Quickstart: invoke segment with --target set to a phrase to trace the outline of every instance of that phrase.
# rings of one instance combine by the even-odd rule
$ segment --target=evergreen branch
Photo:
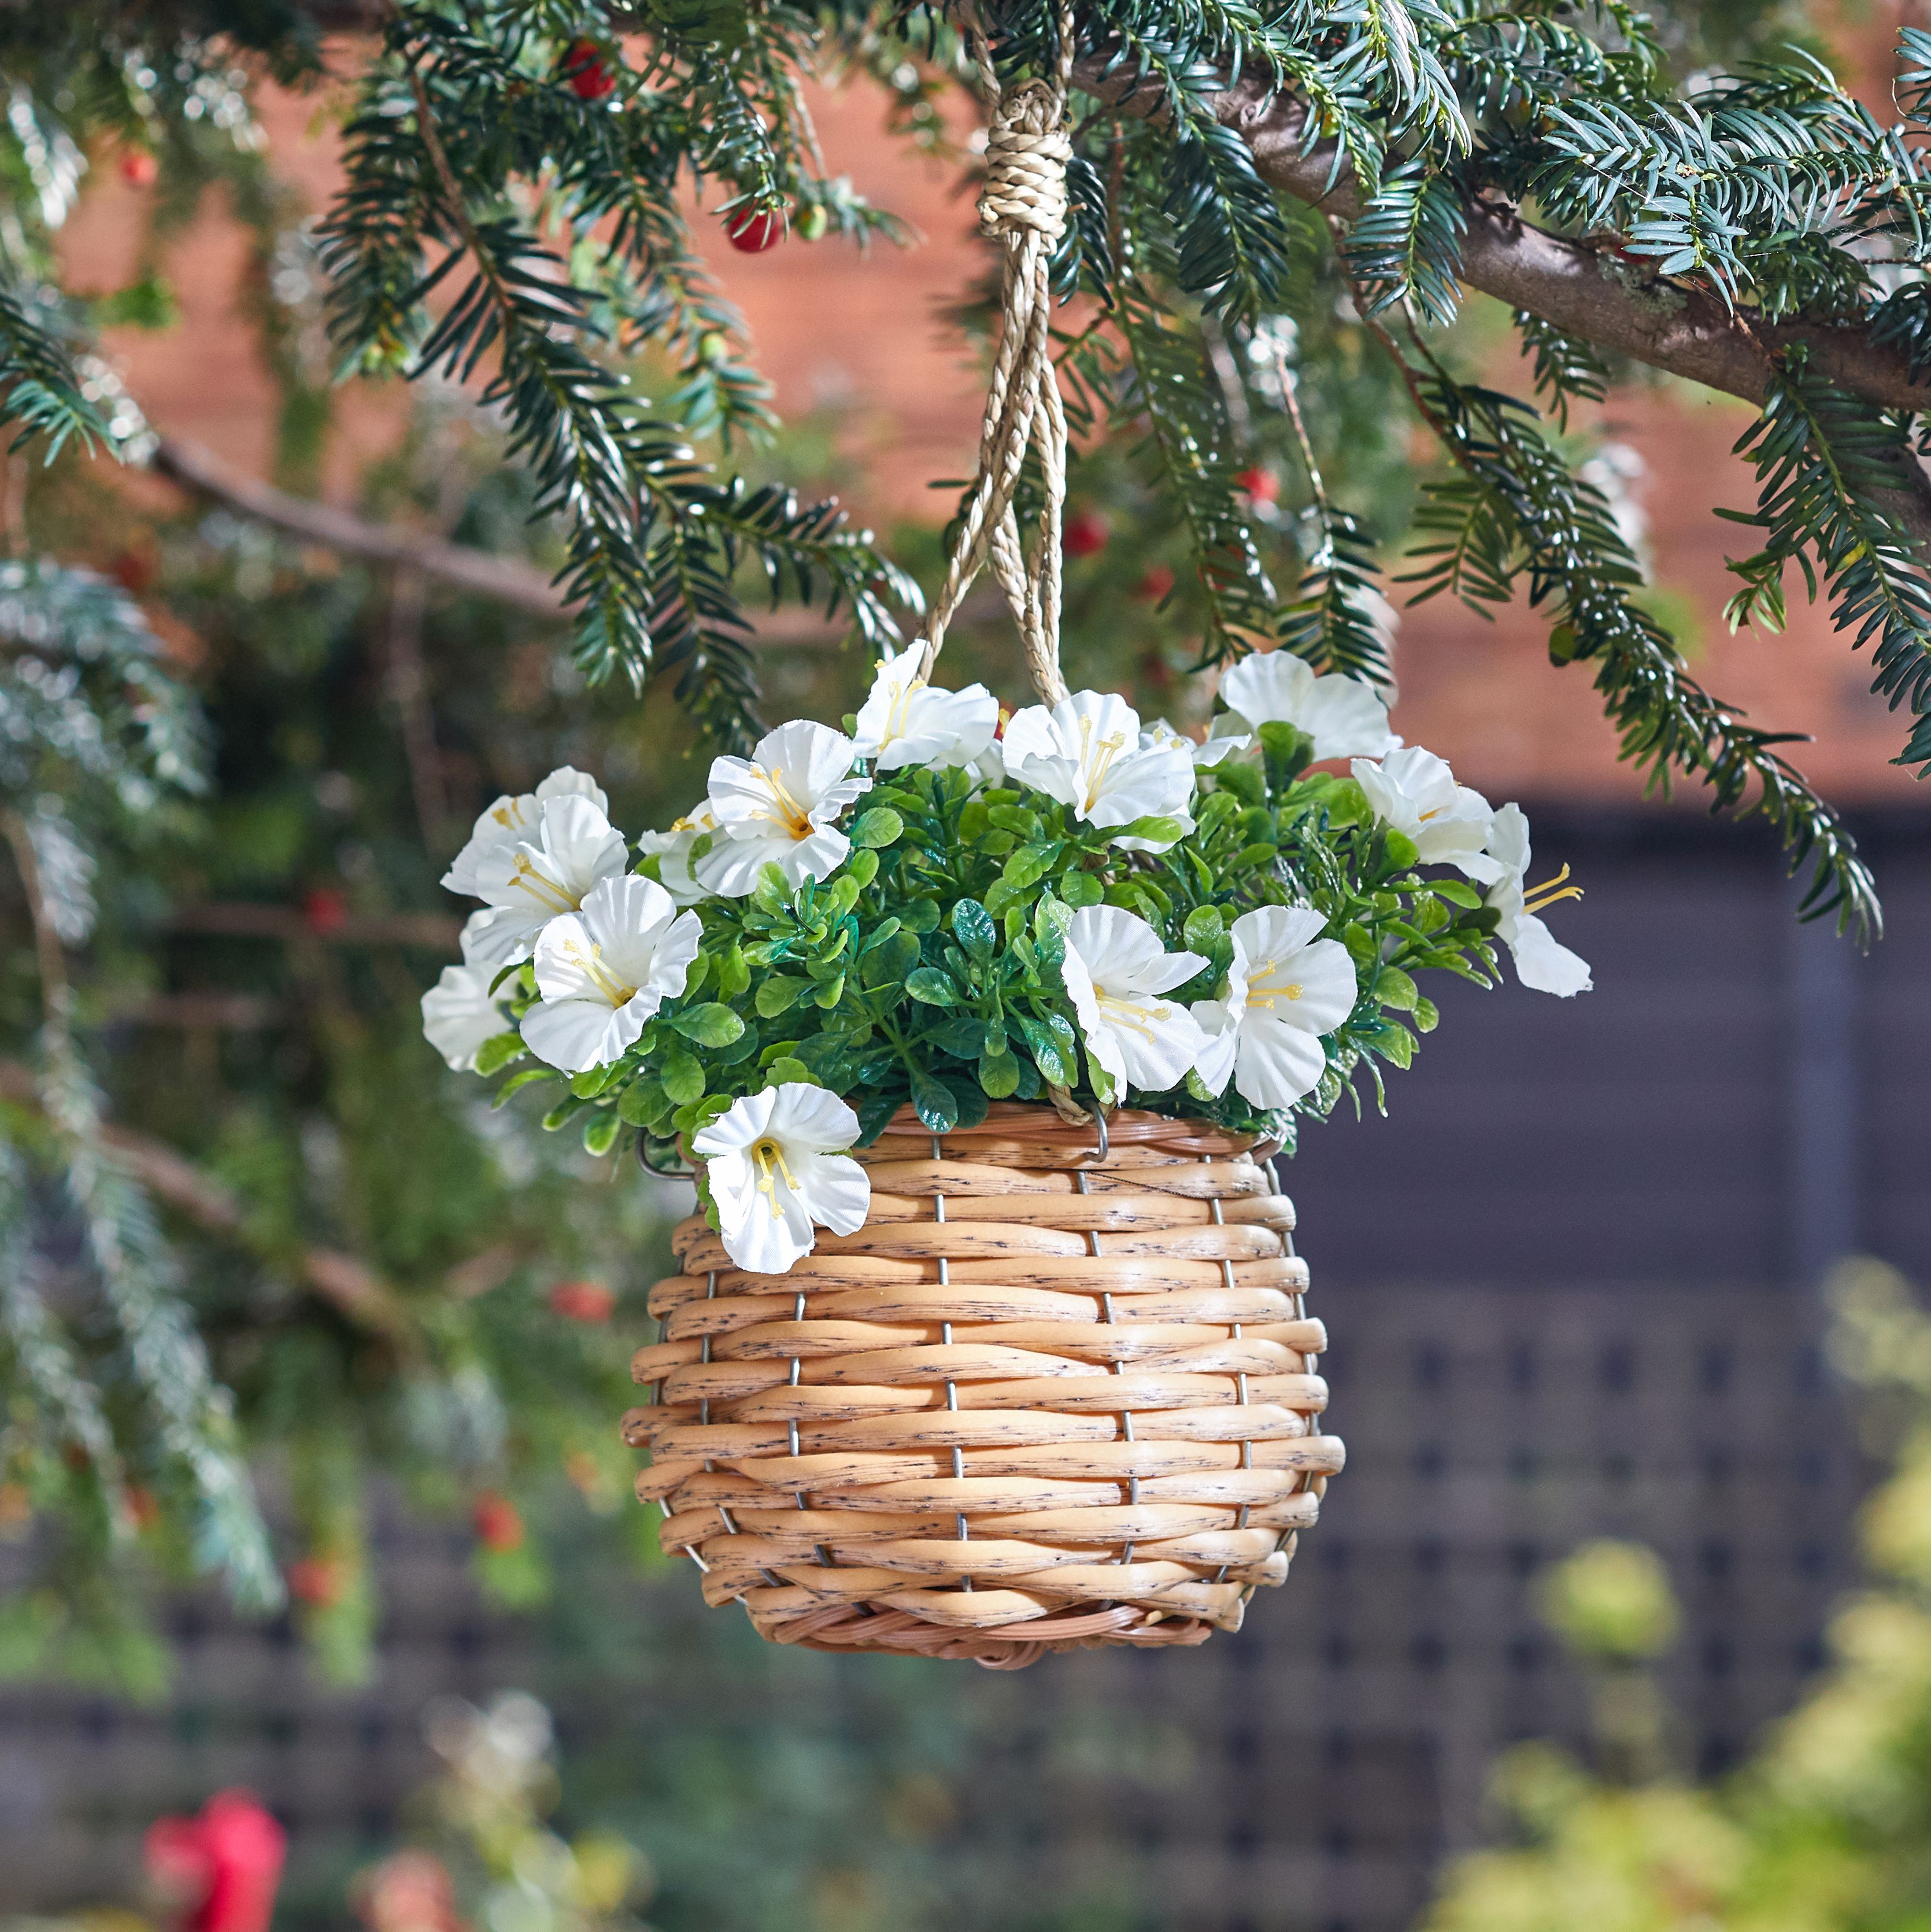
[[[39,436],[47,440],[43,460],[49,464],[71,440],[88,454],[100,447],[118,448],[114,428],[84,392],[66,348],[30,314],[28,300],[17,291],[0,286],[0,420],[19,425],[10,448],[17,451]]]
[[[1205,602],[1207,622],[1201,651],[1204,665],[1229,659],[1279,637],[1276,591],[1266,572],[1234,481],[1234,451],[1219,386],[1210,378],[1203,344],[1137,281],[1126,286],[1115,317],[1130,355],[1130,377],[1114,406],[1122,417],[1143,416],[1150,427],[1137,453],[1155,466],[1168,497],[1182,512]]]
[[[1346,244],[1352,271],[1370,295],[1369,313],[1378,314],[1395,305],[1410,304],[1428,322],[1444,328],[1453,322],[1459,310],[1462,243],[1467,225],[1462,199],[1452,178],[1430,161],[1415,157],[1387,171],[1350,231]]]
[[[1809,560],[1815,555],[1839,630],[1854,631],[1854,650],[1874,639],[1874,691],[1915,713],[1914,728],[1897,763],[1931,769],[1931,590],[1920,552],[1882,500],[1898,464],[1912,460],[1904,427],[1863,406],[1812,374],[1801,356],[1787,357],[1762,414],[1735,446],[1753,462],[1760,481],[1758,506],[1753,517],[1732,516],[1766,530],[1769,541],[1758,554],[1730,566],[1745,581],[1728,611],[1733,626],[1756,616],[1771,628],[1783,628],[1783,568],[1795,558],[1814,598],[1819,578]]]
[[[1621,740],[1620,755],[1645,772],[1650,788],[1667,792],[1673,771],[1699,778],[1713,794],[1713,809],[1762,814],[1777,830],[1791,872],[1813,868],[1800,907],[1805,918],[1837,913],[1838,928],[1868,938],[1882,925],[1873,880],[1842,820],[1773,747],[1789,738],[1744,724],[1737,709],[1713,698],[1690,676],[1672,638],[1633,598],[1642,576],[1602,493],[1576,475],[1537,425],[1533,410],[1498,392],[1459,383],[1430,358],[1417,368],[1401,358],[1417,402],[1462,476],[1435,494],[1423,530],[1438,538],[1417,553],[1427,560],[1414,577],[1425,597],[1451,588],[1477,605],[1508,597],[1525,578],[1530,607],[1552,606],[1551,656],[1558,662],[1596,661],[1595,688]]]
[[[236,1601],[247,1608],[274,1609],[282,1600],[283,1589],[238,1440],[230,1394],[216,1380],[184,1300],[184,1283],[142,1190],[105,1146],[100,1097],[73,1042],[62,939],[52,914],[31,835],[16,812],[5,812],[0,821],[26,895],[39,963],[43,1016],[40,1100],[58,1148],[66,1192],[81,1221],[84,1248],[118,1328],[127,1376],[151,1426],[159,1472],[182,1486],[194,1521],[195,1558],[203,1572],[224,1574]]]

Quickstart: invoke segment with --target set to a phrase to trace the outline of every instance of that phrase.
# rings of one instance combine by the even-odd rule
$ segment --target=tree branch
[[[564,599],[542,570],[515,559],[497,557],[475,548],[381,525],[325,502],[291,494],[247,475],[199,444],[163,436],[150,459],[151,469],[183,488],[252,521],[261,523],[325,549],[391,566],[560,623],[568,615]],[[759,614],[754,626],[761,646],[784,648],[825,646],[837,641],[837,632],[813,612],[788,609]]]
[[[1834,386],[1885,408],[1912,412],[1931,409],[1931,381],[1912,378],[1906,357],[1854,327],[1800,322],[1752,322],[1708,293],[1663,279],[1624,256],[1565,238],[1533,225],[1501,197],[1479,196],[1467,204],[1461,280],[1468,286],[1546,320],[1597,346],[1757,404],[1764,401],[1772,352],[1802,344],[1814,368]],[[1271,87],[1263,76],[1244,76],[1225,91],[1202,96],[1205,106],[1249,146],[1259,176],[1272,186],[1344,220],[1353,220],[1363,205],[1358,182],[1345,160],[1330,188],[1336,143],[1329,140],[1306,146],[1306,104]],[[1153,119],[1167,111],[1165,93],[1129,69],[1108,73],[1106,57],[1093,54],[1075,66],[1073,84],[1126,114]],[[1912,537],[1931,545],[1931,487],[1914,463],[1885,505]]]

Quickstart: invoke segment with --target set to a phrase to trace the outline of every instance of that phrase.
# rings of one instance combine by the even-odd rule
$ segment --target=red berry
[[[125,1492],[128,1514],[138,1532],[145,1532],[157,1526],[162,1517],[160,1502],[152,1491],[140,1485],[131,1485]]]
[[[1278,501],[1280,493],[1280,481],[1272,468],[1258,465],[1238,473],[1234,479],[1236,487],[1247,495],[1253,503],[1264,506],[1270,506]]]
[[[289,1564],[285,1574],[289,1594],[299,1602],[320,1610],[331,1607],[340,1600],[345,1580],[344,1566],[336,1558],[313,1556],[301,1558]]]
[[[616,78],[600,56],[595,44],[585,38],[573,41],[565,51],[562,70],[571,91],[585,102],[595,102],[606,98],[616,91]]]
[[[726,232],[732,246],[742,252],[759,253],[767,251],[784,239],[787,228],[784,211],[748,205],[732,213],[727,219]]]
[[[554,1313],[571,1321],[590,1324],[607,1322],[613,1310],[616,1298],[610,1289],[601,1283],[587,1280],[561,1281],[551,1286],[547,1296],[548,1304]]]
[[[1066,519],[1062,541],[1063,552],[1069,556],[1080,557],[1096,554],[1105,548],[1110,538],[1110,524],[1096,511],[1082,509]]]
[[[511,1552],[521,1546],[525,1534],[523,1522],[514,1504],[495,1491],[484,1491],[477,1496],[472,1508],[472,1525],[478,1539],[488,1551],[499,1553]]]
[[[145,150],[130,150],[121,158],[118,170],[123,179],[134,188],[143,189],[152,186],[158,177],[159,164],[154,154]]]
[[[339,932],[349,922],[349,910],[346,896],[337,888],[316,886],[305,895],[301,907],[302,921],[310,932],[319,937],[325,937]]]
[[[1148,568],[1135,587],[1132,594],[1135,598],[1156,604],[1165,598],[1173,590],[1175,580],[1174,573],[1171,568],[1163,564],[1154,564]]]
[[[156,574],[156,561],[152,555],[127,549],[119,554],[110,567],[110,574],[123,588],[134,596],[141,595],[151,587]]]

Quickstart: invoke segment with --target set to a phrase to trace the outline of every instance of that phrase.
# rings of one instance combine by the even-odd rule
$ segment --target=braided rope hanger
[[[992,112],[985,183],[977,202],[981,228],[1004,243],[1000,338],[988,385],[977,475],[924,635],[921,677],[929,679],[947,626],[979,569],[989,563],[1016,620],[1032,679],[1044,702],[1054,705],[1069,694],[1057,662],[1067,428],[1051,352],[1051,261],[1066,227],[1066,169],[1072,153],[1065,111],[1075,48],[1071,10],[1062,6],[1057,20],[1058,53],[1053,76],[1002,90],[984,37],[974,32],[969,37]],[[1037,446],[1045,499],[1034,552],[1028,562],[1012,501],[1029,446]]]

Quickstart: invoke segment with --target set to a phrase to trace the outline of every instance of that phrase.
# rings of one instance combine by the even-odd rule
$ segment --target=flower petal
[[[742,1097],[693,1137],[693,1152],[713,1162],[718,1157],[749,1147],[765,1134],[776,1099],[776,1090],[768,1088]]]
[[[1516,937],[1509,943],[1519,979],[1524,986],[1565,998],[1594,989],[1591,968],[1579,956],[1556,941],[1545,922],[1537,916],[1525,914],[1519,920]]]
[[[1286,1108],[1315,1089],[1326,1070],[1326,1052],[1318,1036],[1258,1012],[1251,1015],[1241,1030],[1234,1076],[1237,1090],[1256,1106],[1269,1108]]]
[[[521,1022],[522,1036],[529,1051],[551,1066],[572,1073],[618,1060],[642,1033],[646,1016],[634,1011],[636,1000],[616,1010],[600,994],[544,1000],[526,1011]]]
[[[871,1190],[865,1168],[860,1162],[841,1154],[806,1153],[793,1157],[790,1163],[799,1185],[799,1192],[813,1220],[842,1235],[854,1233],[864,1224],[869,1210]]]
[[[849,1148],[857,1141],[862,1128],[857,1114],[847,1102],[826,1089],[808,1082],[787,1082],[768,1090],[775,1096],[768,1119],[768,1131],[782,1142],[823,1153]]]
[[[421,1002],[424,1036],[453,1070],[467,1070],[474,1066],[478,1049],[488,1040],[506,1030],[508,1024],[488,992],[497,968],[466,964],[445,966],[436,986],[424,993]]]

